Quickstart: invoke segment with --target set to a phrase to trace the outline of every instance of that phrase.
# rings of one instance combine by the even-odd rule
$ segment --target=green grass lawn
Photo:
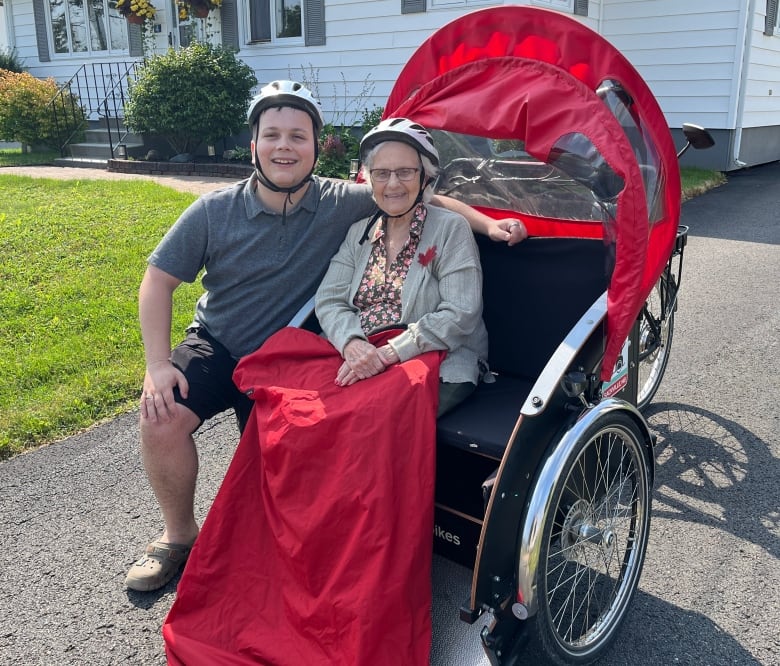
[[[55,151],[38,151],[31,153],[23,153],[21,148],[5,148],[0,150],[0,167],[9,166],[23,166],[50,164],[61,155]]]
[[[707,170],[696,168],[685,168],[681,170],[681,176],[683,195],[683,200],[689,199],[726,182],[726,178],[724,174],[720,172]]]
[[[65,436],[135,405],[144,372],[142,347],[137,319],[137,291],[148,254],[181,212],[196,197],[144,181],[66,181],[7,176],[0,175],[0,399],[0,458]],[[189,322],[199,290],[198,285],[184,285],[177,291],[175,321],[181,329]]]
[[[137,317],[137,291],[148,255],[168,228],[195,197],[145,181],[48,180],[3,175],[0,170],[0,383],[0,459],[37,445],[54,441],[136,406],[144,373],[143,353]],[[176,293],[174,330],[182,330],[189,322],[201,286],[183,284]],[[717,173],[699,171],[685,174],[685,191],[696,193],[721,182]]]

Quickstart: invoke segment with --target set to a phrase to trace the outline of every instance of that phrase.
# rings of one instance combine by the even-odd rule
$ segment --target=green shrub
[[[357,156],[358,143],[348,128],[336,128],[330,124],[326,124],[323,129],[320,136],[320,153],[315,171],[320,176],[346,179],[349,174],[349,167],[351,156]]]
[[[383,111],[381,107],[376,106],[371,109],[363,109],[362,114],[362,121],[359,128],[338,128],[330,124],[325,125],[320,135],[320,154],[315,172],[320,176],[346,179],[349,175],[351,160],[359,158],[359,145],[362,138],[368,131],[379,123]]]
[[[22,62],[19,58],[15,48],[4,51],[0,50],[0,70],[5,70],[18,73],[23,73],[25,69]]]
[[[212,144],[223,138],[237,133],[245,123],[251,90],[257,81],[251,68],[237,59],[232,51],[205,43],[194,42],[189,46],[178,51],[171,49],[165,54],[152,57],[139,71],[136,79],[130,82],[128,102],[125,107],[125,119],[129,128],[136,132],[156,133],[164,137],[177,153],[193,152],[203,142]]]
[[[85,125],[85,115],[76,97],[66,92],[58,95],[58,85],[53,79],[40,80],[24,72],[16,72],[0,70],[0,140],[15,141],[31,145],[42,145],[57,150],[76,132]]]

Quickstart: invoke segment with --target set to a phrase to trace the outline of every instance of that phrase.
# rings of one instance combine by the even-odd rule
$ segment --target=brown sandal
[[[167,584],[181,569],[185,564],[193,545],[168,543],[160,541],[155,541],[146,546],[144,555],[133,564],[125,580],[126,587],[138,591],[150,591],[158,589]]]

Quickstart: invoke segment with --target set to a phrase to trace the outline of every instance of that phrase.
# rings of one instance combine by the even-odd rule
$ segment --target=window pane
[[[256,0],[249,3],[250,17],[250,42],[266,42],[271,40],[270,17],[270,7],[269,0]]]
[[[116,0],[109,0],[108,7],[108,21],[110,32],[110,46],[112,50],[128,50],[127,24],[126,19],[120,14],[116,8]]]
[[[63,0],[49,0],[50,7],[51,21],[53,33],[53,44],[55,53],[69,53],[69,43],[67,31],[67,25],[65,13],[65,6]]]
[[[88,50],[88,44],[86,20],[84,7],[80,0],[69,0],[69,10],[71,33],[72,51],[77,52],[84,52]]]
[[[91,40],[91,50],[107,50],[106,28],[104,0],[84,0],[89,2],[88,8],[89,12],[89,29]]]
[[[276,38],[295,37],[299,37],[302,35],[301,26],[301,19],[302,13],[300,0],[276,0]]]
[[[116,0],[48,0],[48,7],[51,19],[53,52],[60,54],[109,51],[126,51],[128,47],[127,25],[125,20],[116,9]]]

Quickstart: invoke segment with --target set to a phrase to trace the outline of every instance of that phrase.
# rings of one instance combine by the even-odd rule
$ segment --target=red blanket
[[[332,666],[427,666],[431,639],[431,570],[435,457],[435,416],[438,398],[438,369],[442,354],[430,352],[344,389],[333,384],[341,359],[329,342],[304,330],[287,328],[272,336],[260,350],[240,362],[233,377],[242,391],[252,390],[256,405],[219,492],[203,526],[178,587],[177,598],[163,626],[169,664],[203,665]]]

